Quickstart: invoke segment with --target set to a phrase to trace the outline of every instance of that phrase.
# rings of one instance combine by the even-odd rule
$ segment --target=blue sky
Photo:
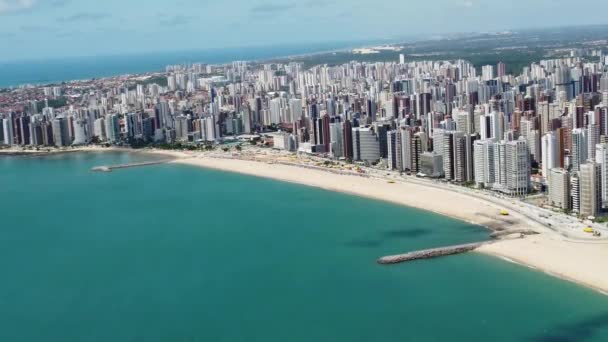
[[[608,0],[469,0],[245,0],[34,0],[0,0],[0,60],[41,59],[72,56],[108,55],[158,51],[193,50],[212,48],[282,44],[301,44],[334,41],[358,41],[374,39],[409,37],[427,37],[434,34],[454,32],[492,31],[509,29],[588,24],[608,24]]]

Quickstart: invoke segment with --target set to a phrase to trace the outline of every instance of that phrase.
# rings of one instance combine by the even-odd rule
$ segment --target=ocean
[[[63,81],[79,80],[140,73],[164,71],[167,65],[200,63],[215,64],[227,63],[239,60],[250,61],[321,52],[349,48],[362,45],[378,43],[378,41],[358,41],[354,42],[340,42],[262,47],[234,48],[152,53],[110,56],[76,57],[58,59],[54,58],[42,60],[6,62],[0,62],[0,87],[11,87],[29,84],[42,84],[59,83]]]
[[[148,160],[152,157],[135,153],[84,153],[43,157],[0,157],[0,341],[38,342],[131,341],[303,341],[608,341],[608,297],[571,283],[495,258],[474,253],[391,266],[376,265],[378,257],[412,250],[488,239],[488,232],[480,227],[423,211],[289,183],[181,165],[160,165],[98,174],[88,171],[94,166]]]

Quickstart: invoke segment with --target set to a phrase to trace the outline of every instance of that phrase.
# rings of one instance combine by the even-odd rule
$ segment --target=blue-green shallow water
[[[488,233],[474,226],[432,214],[389,204],[275,181],[184,166],[167,165],[121,170],[109,174],[88,172],[91,166],[121,163],[146,157],[134,154],[93,153],[39,158],[0,157],[0,341],[271,341],[608,341],[608,297],[563,281],[491,257],[470,254],[388,267],[374,263],[379,256],[421,248],[486,239]]]

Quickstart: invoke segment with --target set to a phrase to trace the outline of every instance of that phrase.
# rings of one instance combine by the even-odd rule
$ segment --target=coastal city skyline
[[[597,217],[608,204],[608,141],[604,138],[608,133],[608,78],[604,72],[607,58],[601,45],[563,51],[566,57],[534,61],[519,74],[509,74],[505,62],[477,67],[465,60],[407,62],[407,54],[401,53],[397,61],[369,63],[352,62],[334,66],[318,65],[307,68],[297,62],[256,64],[243,61],[217,65],[199,63],[167,66],[166,72],[128,86],[129,79],[112,79],[25,89],[7,97],[4,105],[2,139],[5,145],[57,146],[61,147],[94,143],[127,144],[219,143],[229,137],[247,134],[273,135],[275,148],[368,164],[381,163],[383,168],[494,190],[512,196],[524,196],[537,191],[548,194],[547,202],[558,209],[588,217]],[[383,50],[400,51],[399,45],[351,50],[354,55],[373,55]]]
[[[606,1],[525,0],[459,0],[370,2],[366,0],[235,1],[181,0],[171,3],[151,1],[0,0],[0,271],[0,341],[270,341],[608,341],[608,273],[603,265],[608,258],[608,30]]]

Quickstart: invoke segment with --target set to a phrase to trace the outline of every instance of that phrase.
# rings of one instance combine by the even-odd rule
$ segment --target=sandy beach
[[[608,260],[608,244],[604,242],[572,242],[516,212],[511,212],[508,217],[500,216],[501,207],[495,203],[474,196],[406,181],[390,183],[383,179],[331,173],[323,170],[309,169],[291,165],[225,158],[214,158],[203,155],[175,152],[176,163],[245,174],[301,184],[390,202],[429,211],[493,229],[533,229],[541,233],[521,239],[507,240],[484,246],[478,252],[503,258],[591,288],[608,294],[608,274],[600,263],[604,260]]]

